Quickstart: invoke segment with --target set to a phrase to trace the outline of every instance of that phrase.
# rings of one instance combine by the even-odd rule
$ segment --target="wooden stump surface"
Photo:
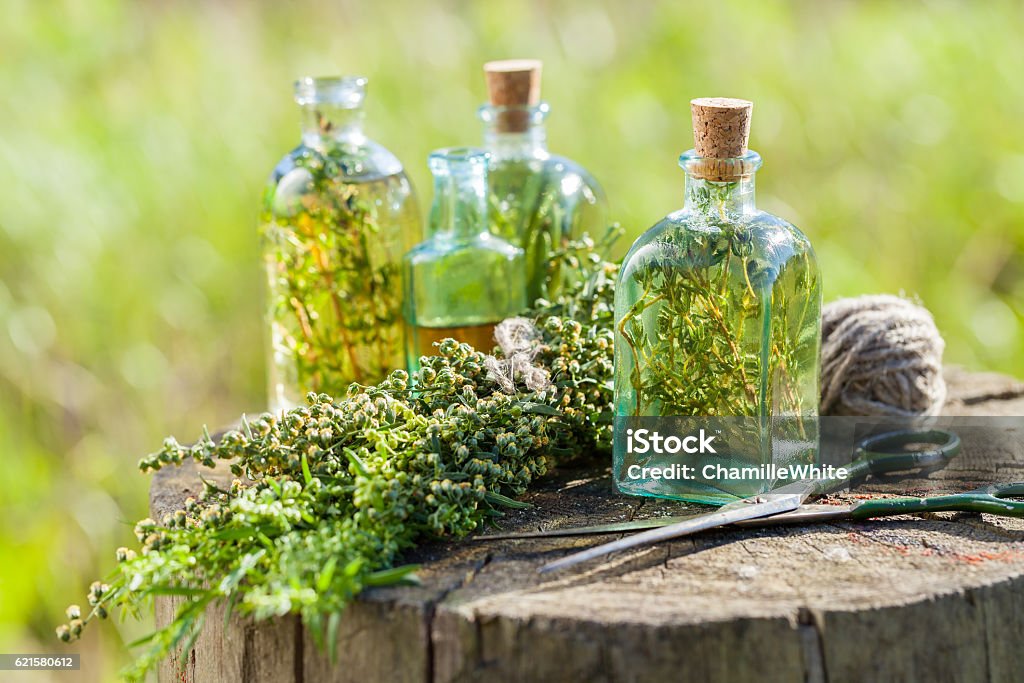
[[[535,573],[540,564],[611,537],[479,542],[468,540],[422,546],[404,559],[423,564],[420,586],[369,590],[346,612],[339,633],[339,661],[332,665],[293,616],[259,624],[234,617],[227,626],[215,608],[185,667],[170,659],[161,666],[159,681],[247,683],[521,681],[800,681],[837,683],[863,681],[1024,681],[1024,520],[952,512],[860,522],[723,530],[614,556],[606,563],[589,562],[578,571],[542,577]],[[607,459],[564,468],[542,481],[525,497],[535,508],[508,513],[501,530],[526,530],[617,521],[684,511],[684,504],[614,495]],[[946,373],[951,390],[946,415],[1024,415],[1024,383],[997,375],[953,371]],[[151,510],[157,519],[201,489],[194,467],[160,471],[151,490]],[[1024,463],[1018,453],[996,453],[1005,481],[1024,480]],[[157,601],[157,624],[165,624],[173,613],[175,598]]]

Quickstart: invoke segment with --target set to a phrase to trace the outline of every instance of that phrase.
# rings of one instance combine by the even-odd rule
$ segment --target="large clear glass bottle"
[[[430,211],[426,239],[405,255],[404,263],[407,364],[411,372],[418,369],[420,356],[437,354],[435,343],[449,337],[467,343],[481,351],[489,352],[494,345],[494,327],[504,318],[521,313],[526,308],[523,250],[492,234],[488,225],[487,194],[487,152],[473,148],[450,148],[436,151],[429,156],[429,166],[434,178],[434,199]]]
[[[420,220],[412,186],[396,156],[363,134],[366,79],[359,77],[305,78],[295,83],[295,99],[302,113],[302,142],[274,168],[265,195],[262,223],[263,250],[269,286],[267,318],[270,331],[269,398],[272,411],[302,403],[308,390],[340,396],[351,382],[374,383],[403,362],[401,255],[418,239]]]
[[[620,492],[719,504],[765,491],[778,484],[767,467],[809,462],[817,453],[818,431],[820,319],[821,296],[819,270],[809,240],[791,223],[755,208],[753,175],[762,163],[758,154],[746,149],[750,102],[714,98],[693,101],[696,149],[683,153],[679,162],[685,172],[685,207],[665,217],[637,239],[623,262],[615,294],[615,413],[614,480]],[[637,447],[629,438],[641,428],[667,436],[685,437],[704,429],[718,438],[714,454],[674,455]],[[745,468],[765,474],[740,479],[704,465]],[[688,480],[671,467],[684,462],[694,467]]]
[[[491,102],[480,108],[479,115],[485,126],[484,144],[491,157],[489,169],[489,189],[492,231],[496,234],[525,250],[527,301],[532,304],[537,298],[552,296],[547,283],[559,281],[552,271],[551,254],[586,232],[595,237],[603,235],[608,225],[608,208],[603,190],[590,173],[573,161],[548,152],[545,122],[549,106],[540,100],[541,62],[534,60],[504,60],[484,64]]]

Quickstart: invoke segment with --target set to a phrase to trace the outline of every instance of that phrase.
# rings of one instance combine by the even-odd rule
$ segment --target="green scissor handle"
[[[852,509],[850,514],[853,519],[858,519],[924,512],[953,511],[976,512],[1009,517],[1024,517],[1024,501],[1005,500],[1010,497],[1024,497],[1024,481],[1006,484],[989,486],[965,493],[921,498],[905,498],[870,500],[860,503]]]
[[[943,465],[961,452],[961,441],[958,435],[950,431],[934,429],[908,429],[887,432],[871,436],[862,440],[854,450],[853,460],[848,468],[851,482],[865,478],[870,474],[882,474]],[[907,451],[901,449],[910,444],[929,444],[935,447],[925,450]]]

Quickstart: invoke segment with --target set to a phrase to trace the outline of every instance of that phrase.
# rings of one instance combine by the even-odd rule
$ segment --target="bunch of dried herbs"
[[[78,637],[89,620],[106,617],[115,607],[137,617],[154,596],[176,596],[182,599],[172,622],[137,644],[146,646],[125,677],[137,680],[178,647],[186,657],[201,629],[207,607],[220,602],[231,613],[244,613],[260,619],[296,612],[318,640],[333,647],[342,609],[365,587],[406,581],[414,567],[395,565],[404,550],[429,537],[468,534],[520,494],[557,460],[611,447],[612,289],[618,267],[599,258],[593,243],[587,240],[560,251],[562,286],[557,301],[540,301],[533,312],[543,335],[537,360],[550,370],[552,384],[542,391],[502,392],[484,368],[485,356],[467,345],[446,339],[413,377],[398,369],[377,385],[352,384],[342,399],[311,392],[306,406],[246,421],[216,442],[207,434],[190,447],[169,438],[160,451],[140,461],[142,471],[152,471],[190,459],[207,466],[227,466],[239,478],[226,488],[207,482],[201,495],[160,520],[144,519],[134,526],[141,550],[117,549],[117,568],[106,582],[95,582],[88,592],[88,611],[72,604],[56,635],[65,641]]]

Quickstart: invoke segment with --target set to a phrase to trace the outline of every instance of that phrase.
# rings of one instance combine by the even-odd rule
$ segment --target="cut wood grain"
[[[159,681],[251,683],[525,681],[803,681],[837,683],[868,681],[1020,681],[1024,672],[1024,520],[947,513],[867,522],[720,531],[611,557],[609,562],[585,564],[579,572],[540,578],[535,569],[545,562],[598,541],[593,538],[438,543],[423,546],[405,559],[423,564],[420,586],[369,590],[345,613],[338,638],[339,662],[331,664],[293,616],[257,624],[235,616],[225,628],[222,610],[211,610],[202,636],[183,667],[170,658],[160,668]],[[682,510],[683,504],[613,495],[606,460],[560,469],[526,496],[536,507],[508,514],[501,526],[507,531],[609,522]],[[1024,415],[1024,383],[1001,376],[950,370],[948,415]],[[153,516],[158,518],[201,489],[194,469],[187,467],[159,472],[150,491]],[[157,600],[157,623],[165,625],[173,613],[174,598]],[[1002,463],[1007,475],[1024,479],[1024,461]]]

